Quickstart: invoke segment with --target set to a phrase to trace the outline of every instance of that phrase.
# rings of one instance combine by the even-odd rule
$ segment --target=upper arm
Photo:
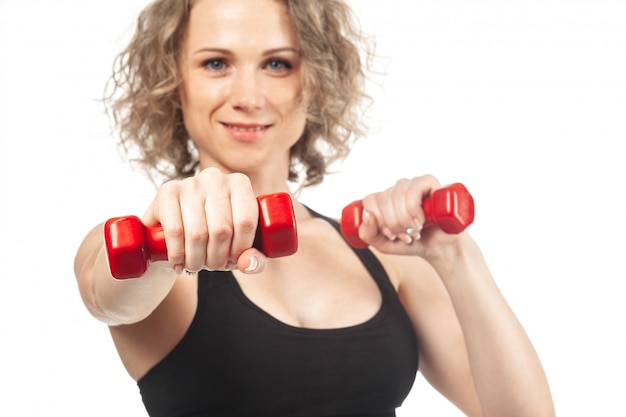
[[[80,294],[87,309],[94,317],[109,325],[132,324],[144,320],[157,308],[168,295],[176,282],[177,275],[174,270],[160,262],[150,263],[147,271],[142,277],[135,279],[118,280],[113,277],[109,269],[102,230],[104,224],[100,224],[90,231],[81,244],[75,257],[74,268]]]
[[[391,256],[392,266],[390,273],[397,288],[399,297],[413,325],[418,340],[420,371],[431,385],[468,416],[481,416],[482,412],[474,384],[464,337],[452,303],[444,285],[433,268],[422,258],[403,256]]]
[[[77,251],[74,261],[74,271],[78,286],[80,295],[86,307],[91,314],[98,319],[106,322],[108,317],[99,309],[95,300],[93,288],[93,278],[95,265],[99,256],[103,256],[101,252],[103,251],[103,239],[102,234],[103,222],[90,231],[82,241]]]
[[[81,297],[89,312],[96,318],[110,326],[110,331],[119,354],[130,375],[137,380],[171,351],[182,338],[193,318],[197,303],[197,280],[171,278],[172,272],[159,274],[164,268],[149,269],[152,275],[133,280],[117,281],[109,274],[105,256],[102,229],[104,225],[100,224],[90,231],[81,244],[77,252],[74,263],[74,269]],[[138,320],[125,323],[108,313],[98,303],[97,292],[103,293],[118,294],[109,298],[107,302],[132,305],[145,312],[137,316],[146,316]],[[115,304],[108,309],[116,309]]]

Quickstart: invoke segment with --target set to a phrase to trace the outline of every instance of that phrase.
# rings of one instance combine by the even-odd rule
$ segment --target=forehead
[[[285,3],[279,0],[199,0],[194,2],[191,9],[186,41],[190,46],[209,43],[219,43],[215,46],[230,48],[252,46],[282,47],[287,46],[296,47],[296,38],[294,28]]]

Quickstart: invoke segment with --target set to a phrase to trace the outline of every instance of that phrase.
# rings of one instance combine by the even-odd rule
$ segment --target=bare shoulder
[[[414,256],[387,254],[371,249],[381,262],[387,272],[392,283],[400,295],[407,290],[419,290],[428,292],[433,291],[440,292],[445,290],[434,268],[424,259],[420,257]]]

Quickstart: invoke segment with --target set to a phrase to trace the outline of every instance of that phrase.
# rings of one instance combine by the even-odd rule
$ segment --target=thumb
[[[267,257],[262,252],[255,248],[251,248],[243,251],[239,257],[237,261],[237,266],[240,271],[249,274],[253,274],[262,272],[267,262]]]
[[[365,242],[372,243],[379,234],[379,227],[376,218],[367,210],[363,209],[362,214],[362,222],[358,229],[359,238]]]

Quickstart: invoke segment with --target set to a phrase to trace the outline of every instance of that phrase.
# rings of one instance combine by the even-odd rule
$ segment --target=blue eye
[[[224,61],[221,59],[212,59],[205,61],[204,66],[211,70],[216,71],[220,71],[224,69],[226,65]]]
[[[291,65],[286,61],[277,59],[273,59],[269,61],[268,61],[267,65],[270,70],[275,71],[282,71],[287,70],[291,68]]]

